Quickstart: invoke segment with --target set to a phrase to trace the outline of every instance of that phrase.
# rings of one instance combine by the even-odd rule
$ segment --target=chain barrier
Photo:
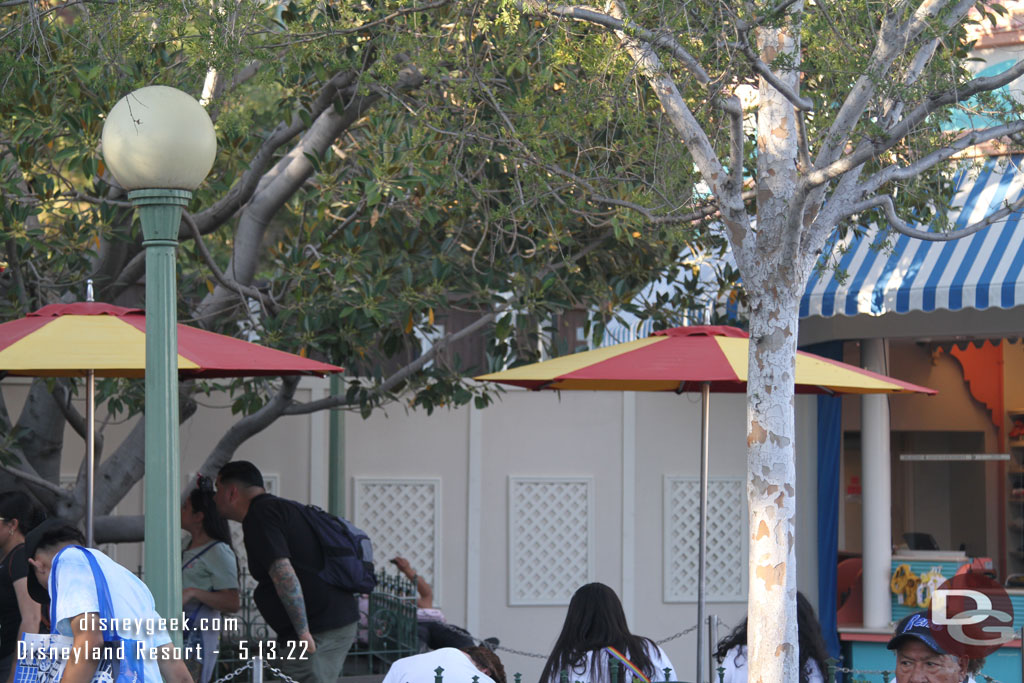
[[[279,679],[283,680],[286,683],[299,683],[297,680],[289,676],[279,669],[269,664],[264,664],[265,668],[269,669],[273,673],[277,675]]]
[[[678,632],[666,638],[661,640],[655,641],[657,645],[661,645],[665,643],[676,639],[682,636],[697,630],[698,625],[694,625],[684,630]]]
[[[253,660],[249,660],[237,669],[214,681],[214,683],[225,683],[235,678],[248,669],[252,668],[253,664]]]

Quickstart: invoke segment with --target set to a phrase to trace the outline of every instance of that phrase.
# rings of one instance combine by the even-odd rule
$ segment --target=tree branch
[[[382,97],[381,91],[372,91],[364,95],[355,94],[355,86],[351,85],[352,96],[340,114],[331,104],[340,92],[322,91],[318,105],[324,108],[297,144],[261,178],[252,198],[241,214],[235,233],[233,254],[227,269],[231,280],[243,285],[250,285],[259,264],[263,238],[272,218],[314,171],[309,156],[318,157],[370,107]],[[196,308],[195,317],[201,321],[224,313],[231,306],[235,291],[218,285]],[[413,67],[404,67],[399,74],[396,90],[403,91],[418,87],[424,80],[423,74]],[[199,225],[200,214],[195,219]]]
[[[994,90],[1015,80],[1024,74],[1024,60],[1021,60],[1008,70],[996,76],[975,78],[960,88],[939,93],[931,96],[900,121],[889,129],[887,137],[868,146],[860,147],[854,152],[822,168],[812,171],[806,175],[804,181],[812,186],[823,184],[847,172],[852,168],[862,165],[879,154],[902,142],[907,135],[930,114],[945,106],[963,101],[979,93]],[[1013,123],[970,133],[948,147],[959,151],[974,144],[1006,135],[1011,135],[1019,131]],[[977,134],[994,130],[1003,131],[987,136]],[[974,143],[963,145],[962,140],[976,138]]]
[[[549,6],[540,0],[520,0],[520,8],[524,13],[559,18],[564,18],[604,27],[621,34],[620,39],[625,36],[656,48],[664,49],[680,62],[692,74],[699,84],[707,88],[712,84],[711,78],[701,64],[667,32],[653,32],[629,20],[610,15],[591,7],[566,5]],[[713,103],[731,114],[742,109],[736,109],[739,101],[734,102],[729,98],[715,98]]]
[[[984,142],[991,140],[1014,135],[1024,132],[1024,119],[1011,123],[971,132],[965,135],[947,146],[934,150],[907,166],[891,165],[878,171],[861,184],[862,195],[873,193],[889,182],[914,178],[939,163],[947,160],[959,152]]]
[[[917,39],[947,4],[949,0],[925,0],[905,22],[900,23],[892,12],[885,16],[878,33],[875,47],[864,71],[851,88],[827,133],[815,161],[816,167],[825,167],[839,159],[855,127],[877,92],[878,83],[883,82],[896,60],[914,45]],[[950,29],[961,22],[975,0],[960,0],[957,6],[946,18],[945,26]]]
[[[299,380],[298,376],[282,376],[282,385],[274,397],[258,410],[233,424],[218,442],[198,471],[203,475],[215,478],[221,467],[231,460],[234,453],[242,443],[265,429],[282,415],[292,402]]]
[[[744,35],[737,47],[746,56],[754,71],[782,95],[799,111],[809,111],[813,109],[813,101],[800,95],[791,87],[784,82],[772,71],[771,67],[760,58],[750,45]]]
[[[197,225],[189,212],[183,210],[182,219],[191,230],[193,238],[201,257],[219,284],[231,290],[244,297],[250,297],[258,300],[264,309],[272,314],[276,313],[278,309],[276,302],[271,297],[267,297],[264,293],[255,287],[245,286],[227,278],[220,270],[206,246]]]
[[[394,373],[378,386],[373,388],[373,393],[377,395],[386,394],[404,382],[413,374],[418,371],[427,363],[435,358],[439,352],[451,344],[467,336],[476,332],[495,320],[497,315],[508,310],[508,306],[502,306],[485,314],[469,325],[457,331],[444,336],[416,359]],[[307,403],[289,406],[282,414],[293,415],[305,414],[349,405],[349,401],[343,395],[328,397]]]
[[[891,195],[879,195],[858,203],[853,206],[850,214],[860,213],[875,208],[882,208],[892,229],[901,234],[928,241],[952,241],[971,235],[1024,208],[1024,197],[988,215],[983,219],[963,228],[946,232],[935,232],[916,228],[902,219],[897,213]]]
[[[67,496],[67,491],[58,485],[48,481],[32,473],[13,467],[6,465],[0,465],[0,469],[25,482],[31,485],[62,497]]]

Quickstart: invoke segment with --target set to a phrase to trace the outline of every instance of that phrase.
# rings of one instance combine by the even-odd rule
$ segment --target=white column
[[[892,618],[891,611],[890,582],[892,541],[891,518],[891,474],[889,398],[884,394],[862,396],[861,450],[862,454],[863,552],[864,626],[872,628],[888,628]],[[887,374],[887,345],[884,339],[871,339],[861,341],[862,363],[865,369],[883,374]]]
[[[481,522],[482,502],[482,412],[471,405],[468,409],[469,413],[468,425],[467,516],[466,626],[469,633],[480,633],[481,572],[481,540],[482,526]]]
[[[627,622],[632,624],[635,604],[635,569],[636,501],[636,395],[634,391],[623,392],[622,415],[622,572],[622,591],[621,598]]]

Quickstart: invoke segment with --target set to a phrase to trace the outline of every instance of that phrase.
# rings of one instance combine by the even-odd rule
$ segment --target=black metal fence
[[[379,572],[377,589],[361,604],[361,615],[359,633],[345,663],[344,675],[356,675],[386,672],[391,663],[397,659],[414,654],[419,650],[416,619],[416,589],[414,583],[403,577]],[[252,664],[255,654],[269,650],[259,645],[273,640],[275,635],[260,615],[253,600],[253,582],[243,565],[239,578],[241,608],[238,613],[224,616],[214,680],[237,680],[244,683],[256,678]]]

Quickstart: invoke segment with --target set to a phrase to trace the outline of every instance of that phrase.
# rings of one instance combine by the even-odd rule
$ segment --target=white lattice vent
[[[395,568],[387,561],[396,556],[405,557],[416,572],[430,583],[434,592],[434,602],[441,605],[441,591],[434,578],[440,575],[440,479],[374,479],[355,477],[354,523],[368,534],[374,546],[375,563],[378,570],[385,568],[394,574]]]
[[[745,601],[747,573],[747,510],[744,481],[739,478],[710,478],[708,486],[706,567],[706,601]],[[699,479],[688,477],[666,477],[664,491],[665,564],[663,577],[665,602],[689,602],[697,600],[699,545],[699,506],[700,484]]]
[[[592,580],[594,559],[593,504],[592,480],[588,478],[513,478],[509,481],[510,518],[509,549],[510,605],[566,605],[578,587]]]

